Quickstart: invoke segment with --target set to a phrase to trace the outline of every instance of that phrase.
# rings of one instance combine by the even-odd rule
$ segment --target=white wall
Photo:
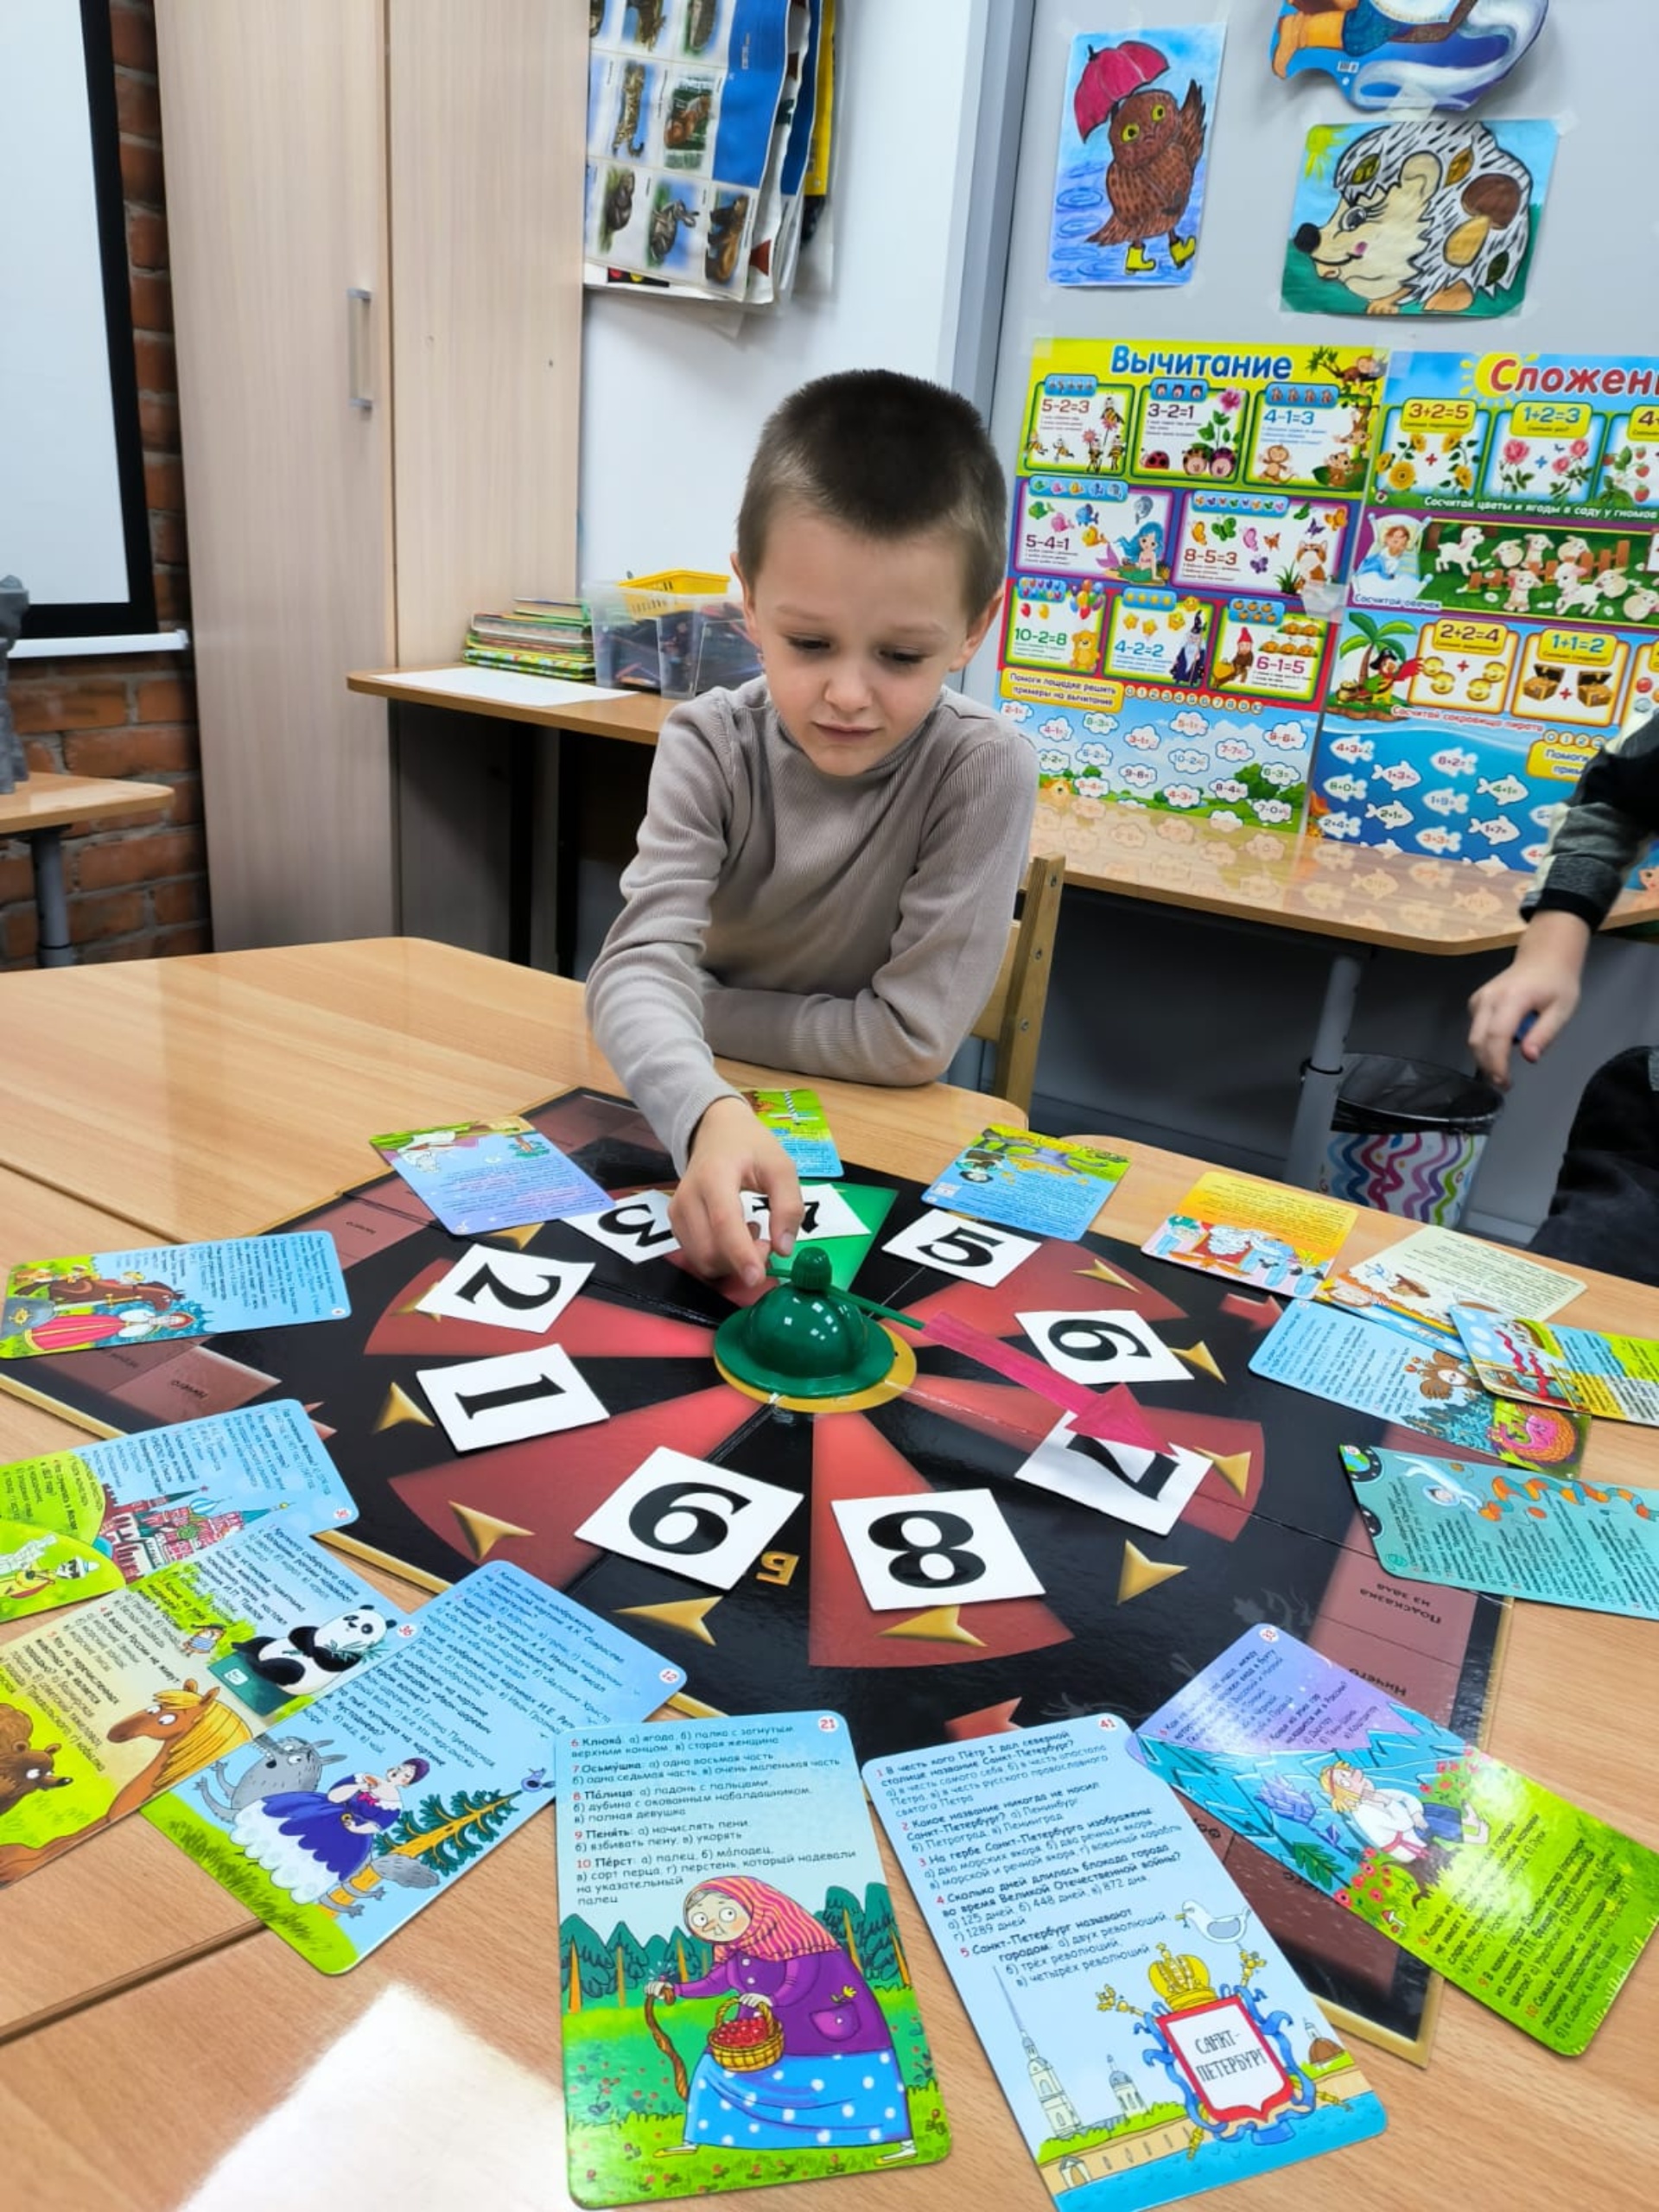
[[[1513,316],[1471,323],[1291,315],[1278,305],[1281,262],[1306,130],[1315,124],[1359,120],[1329,78],[1303,76],[1287,86],[1267,66],[1269,0],[1036,0],[992,429],[1001,453],[1015,452],[1033,342],[1054,335],[1313,343],[1373,335],[1391,347],[1659,353],[1659,232],[1651,176],[1649,99],[1659,77],[1659,7],[1650,0],[1557,0],[1537,44],[1477,114],[1555,118],[1562,135],[1524,306]],[[1311,1044],[1328,953],[1319,940],[1281,931],[1230,932],[1198,920],[1071,895],[1065,900],[1037,1090],[1076,1110],[1067,1126],[1159,1135],[1175,1146],[1269,1169],[1282,1156],[1295,1103],[1297,1065]],[[1228,23],[1208,195],[1192,283],[1179,288],[1084,290],[1048,285],[1046,251],[1058,115],[1071,38],[1090,30],[1144,30],[1198,20]],[[1478,1224],[1526,1230],[1543,1214],[1577,1093],[1592,1069],[1627,1044],[1659,1042],[1659,959],[1649,948],[1604,942],[1592,951],[1584,1007],[1567,1038],[1538,1070],[1523,1071],[1483,1168],[1475,1201]],[[1463,1063],[1465,996],[1499,963],[1382,954],[1368,972],[1351,1036],[1353,1048]],[[981,660],[972,675],[983,696],[995,677]]]
[[[837,0],[837,128],[832,183],[833,247],[826,270],[820,239],[803,252],[794,296],[785,306],[743,315],[715,304],[656,299],[636,289],[588,292],[585,313],[579,564],[583,579],[614,577],[668,566],[721,568],[729,553],[744,474],[761,420],[774,404],[809,378],[851,366],[884,366],[949,381],[955,347],[969,200],[966,188],[987,0]]]

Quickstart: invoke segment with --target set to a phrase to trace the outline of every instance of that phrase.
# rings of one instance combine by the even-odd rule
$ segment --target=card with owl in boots
[[[1226,27],[1212,23],[1158,29],[1154,41],[1082,34],[1072,41],[1060,126],[1048,263],[1049,282],[1072,286],[1172,285],[1189,282],[1197,246],[1208,170],[1209,142]]]

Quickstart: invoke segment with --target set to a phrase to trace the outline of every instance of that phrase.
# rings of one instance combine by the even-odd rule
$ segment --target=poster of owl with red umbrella
[[[1197,249],[1208,167],[1208,152],[1225,30],[1222,23],[1160,29],[1147,37],[1082,34],[1072,41],[1060,128],[1048,267],[1051,283],[1077,286],[1173,285],[1189,281]]]

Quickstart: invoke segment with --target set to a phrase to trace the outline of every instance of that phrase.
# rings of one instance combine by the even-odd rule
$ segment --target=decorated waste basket
[[[1455,1226],[1463,1216],[1486,1141],[1502,1108],[1502,1094],[1483,1077],[1430,1063],[1369,1054],[1347,1056],[1319,1185],[1322,1191],[1345,1200],[1440,1226]]]

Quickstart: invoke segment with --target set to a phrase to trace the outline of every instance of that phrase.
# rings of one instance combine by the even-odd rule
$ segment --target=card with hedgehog
[[[1191,280],[1207,180],[1208,150],[1225,32],[1221,22],[1159,28],[1152,40],[1085,33],[1072,40],[1059,132],[1048,262],[1049,282],[1069,286],[1174,285]]]
[[[1286,253],[1281,298],[1288,308],[1325,314],[1485,318],[1510,313],[1522,300],[1555,152],[1557,132],[1554,123],[1416,115],[1380,125],[1320,126],[1311,130]]]

